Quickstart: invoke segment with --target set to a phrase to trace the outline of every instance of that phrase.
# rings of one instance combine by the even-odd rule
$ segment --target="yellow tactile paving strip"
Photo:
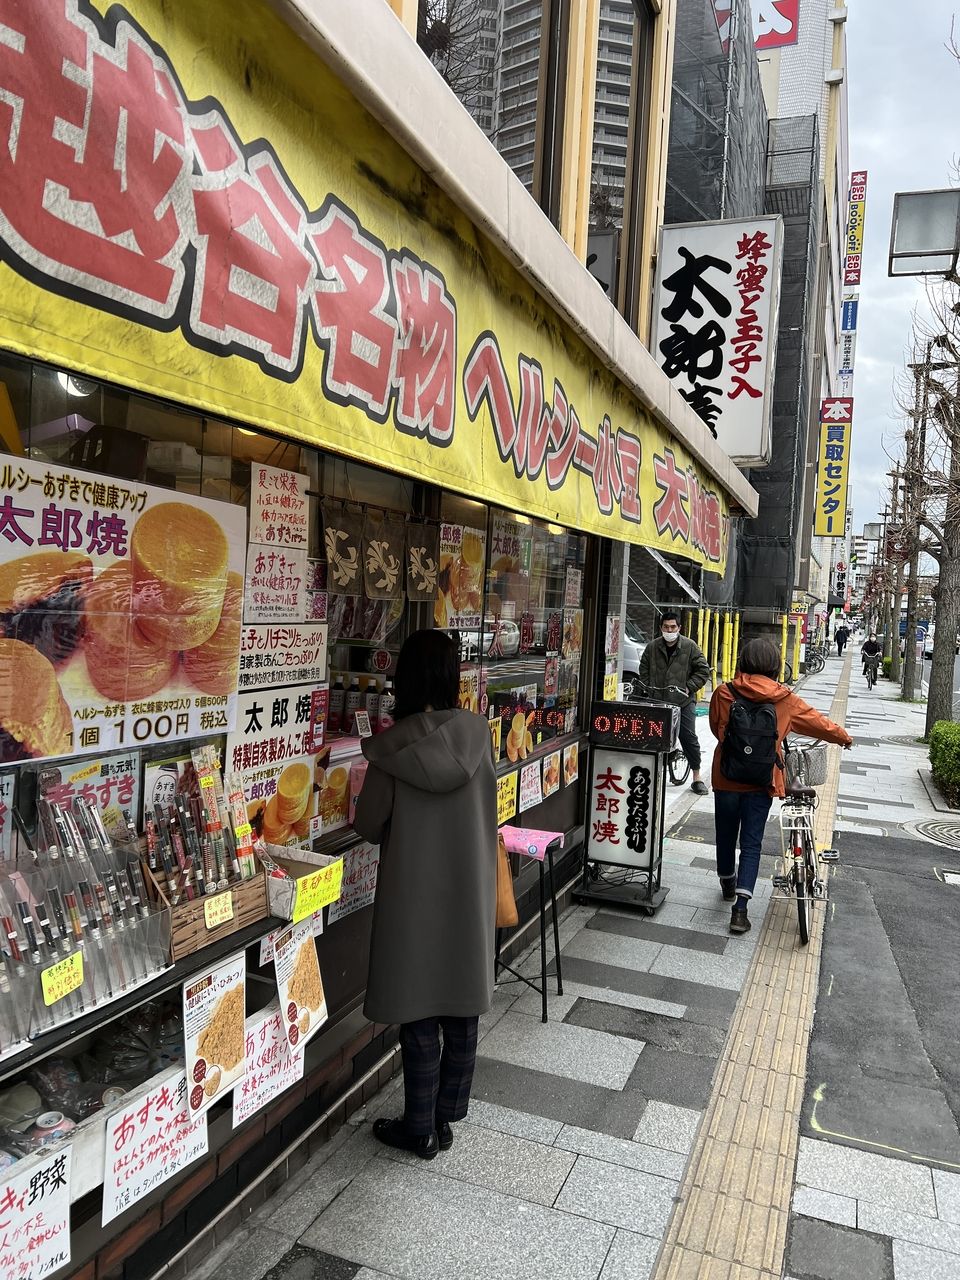
[[[824,910],[816,910],[809,947],[799,946],[795,901],[775,896],[766,912],[754,960],[734,1015],[727,1043],[653,1280],[782,1280],[789,1208],[796,1160],[807,1051],[819,975]],[[814,830],[819,847],[831,844],[839,785],[841,748],[831,748],[827,781],[822,791]],[[850,675],[849,656],[829,712],[831,719],[844,723]]]

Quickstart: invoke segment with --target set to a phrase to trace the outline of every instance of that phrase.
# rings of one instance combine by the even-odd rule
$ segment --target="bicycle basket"
[[[786,785],[791,788],[800,786],[815,787],[824,785],[826,781],[827,753],[827,745],[822,743],[814,746],[802,748],[792,748],[785,753]]]

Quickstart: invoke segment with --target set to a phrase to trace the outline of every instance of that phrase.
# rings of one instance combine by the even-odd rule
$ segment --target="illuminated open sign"
[[[605,746],[627,750],[669,753],[676,747],[679,729],[680,709],[675,706],[653,702],[596,702],[592,705],[590,725],[590,742],[597,746]]]

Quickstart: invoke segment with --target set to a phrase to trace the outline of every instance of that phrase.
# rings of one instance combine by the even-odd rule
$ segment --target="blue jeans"
[[[764,828],[772,802],[771,797],[763,791],[738,792],[714,790],[717,871],[721,880],[737,876],[736,893],[746,898],[751,898],[758,876]],[[740,843],[740,857],[738,868],[736,854],[738,834]]]

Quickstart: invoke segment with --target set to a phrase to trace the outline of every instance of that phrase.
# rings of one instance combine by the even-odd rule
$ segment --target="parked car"
[[[642,631],[635,623],[628,619],[624,627],[623,638],[623,680],[625,684],[630,685],[639,679],[640,660],[648,642],[647,638]],[[629,687],[625,692],[630,695]]]

